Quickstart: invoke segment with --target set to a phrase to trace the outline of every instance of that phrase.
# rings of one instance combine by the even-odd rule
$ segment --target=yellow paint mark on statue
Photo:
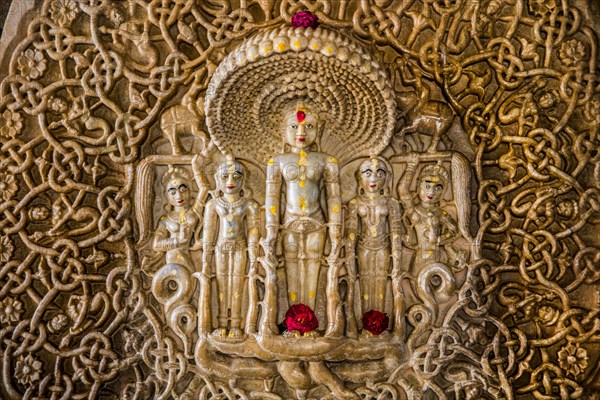
[[[307,207],[306,205],[306,201],[304,197],[300,196],[299,199],[299,204],[302,211],[306,211]]]
[[[300,166],[306,166],[307,164],[306,157],[306,153],[303,151],[301,151],[299,155],[300,156],[297,163],[299,167]]]
[[[229,216],[228,214],[226,218],[229,222],[233,221],[233,217],[230,213]]]
[[[363,299],[366,300],[370,299],[369,298],[368,294],[364,294],[366,295],[363,295]]]
[[[272,158],[270,159],[269,159],[267,164],[270,166],[274,165],[275,162],[273,158]]]
[[[185,211],[180,211],[179,214],[180,222],[181,224],[185,224],[186,220],[185,219]]]
[[[376,237],[378,232],[376,227],[372,226],[370,228],[371,235],[375,237],[375,235]]]
[[[353,232],[349,234],[349,236],[350,240],[354,240],[355,239],[355,235]]]
[[[299,182],[299,187],[303,188],[305,185],[305,180],[303,179],[302,178]]]
[[[339,204],[334,204],[332,208],[332,209],[334,213],[338,213],[340,210]]]
[[[313,291],[309,291],[309,298],[314,298],[315,296],[315,292]]]
[[[275,216],[277,215],[277,210],[275,206],[271,206],[270,209],[271,214]]]
[[[222,302],[224,298],[224,293],[222,292],[220,293],[219,294],[219,298]]]
[[[282,41],[283,42],[279,42],[277,46],[277,50],[281,52],[285,51],[287,48],[286,43]]]
[[[297,300],[297,296],[296,292],[291,292],[290,295],[290,300],[295,302]]]
[[[337,164],[338,162],[338,160],[334,157],[328,157],[327,161],[330,163],[332,163]]]

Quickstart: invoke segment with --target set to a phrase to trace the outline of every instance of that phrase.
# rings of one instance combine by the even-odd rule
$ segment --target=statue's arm
[[[202,237],[203,247],[203,270],[206,274],[211,268],[218,228],[218,215],[216,209],[216,202],[213,200],[208,202],[204,211],[203,238]]]
[[[163,216],[159,222],[156,230],[154,236],[152,247],[153,251],[158,252],[166,252],[173,249],[177,248],[178,244],[177,237],[169,237],[169,232],[164,221],[165,216]]]
[[[258,256],[258,252],[260,235],[260,231],[259,227],[260,221],[260,213],[258,204],[254,201],[251,201],[248,207],[247,219],[248,237],[248,252],[249,258],[251,263],[255,262]]]
[[[398,185],[398,191],[399,199],[406,211],[407,211],[413,208],[413,204],[412,195],[410,191],[410,186],[412,181],[415,174],[418,163],[415,161],[411,161],[407,163],[406,169]]]
[[[348,203],[345,224],[346,236],[348,240],[352,250],[354,250],[356,245],[357,240],[358,226],[358,214],[357,210],[358,208],[356,199],[353,199]]]
[[[194,174],[194,178],[196,182],[199,189],[198,194],[195,201],[193,206],[194,210],[201,219],[203,215],[203,209],[206,203],[209,194],[210,186],[206,177],[204,173],[205,162],[205,158],[200,155],[195,155],[192,161],[192,169]],[[202,224],[202,221],[200,220],[199,224]]]
[[[393,262],[394,266],[399,266],[400,261],[401,257],[402,235],[402,215],[400,209],[400,205],[398,201],[394,198],[390,198],[388,202],[389,212],[389,220],[390,234],[391,246]]]
[[[280,209],[282,181],[282,175],[280,167],[278,163],[275,159],[270,159],[267,166],[266,179],[265,210],[266,216],[265,216],[267,235],[267,240],[272,246],[275,243],[280,223]]]
[[[458,227],[456,222],[446,211],[442,210],[442,215],[440,219],[441,226],[441,230],[440,245],[444,245],[454,241],[460,237],[460,235],[458,231]]]
[[[333,157],[329,157],[325,166],[324,175],[327,203],[327,213],[330,239],[332,243],[332,251],[336,251],[341,239],[342,216],[341,207],[341,194],[339,169],[337,160]]]

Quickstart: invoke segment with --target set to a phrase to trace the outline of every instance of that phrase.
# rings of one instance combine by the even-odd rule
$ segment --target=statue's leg
[[[385,302],[387,283],[390,260],[390,251],[386,246],[376,251],[374,267],[374,283],[373,288],[374,292],[374,296],[372,304],[374,310],[385,312]]]
[[[232,282],[231,291],[231,314],[230,318],[231,324],[230,335],[234,336],[241,335],[241,317],[242,301],[245,269],[247,260],[247,256],[245,244],[236,244],[233,260]]]
[[[362,308],[361,311],[361,315],[370,310],[371,310],[371,289],[373,285],[372,278],[372,263],[371,250],[363,248],[359,246],[357,253],[358,268],[359,276],[360,296]]]
[[[216,277],[217,283],[217,295],[219,307],[218,308],[218,327],[215,333],[222,336],[226,333],[228,312],[227,301],[229,295],[227,281],[227,277],[229,257],[229,252],[225,250],[221,249],[221,245],[217,244],[215,251]]]
[[[301,284],[303,288],[301,291],[303,295],[302,301],[312,309],[315,310],[319,275],[326,237],[325,229],[322,229],[306,234],[304,245],[306,256],[306,265],[305,278]]]
[[[288,299],[290,305],[299,303],[298,293],[299,295],[299,278],[300,280],[298,255],[299,249],[299,240],[300,233],[285,231],[282,236],[287,283]]]

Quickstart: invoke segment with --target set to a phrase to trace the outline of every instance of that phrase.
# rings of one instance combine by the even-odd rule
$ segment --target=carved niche
[[[46,0],[8,20],[4,35],[4,78],[0,86],[0,261],[0,354],[2,358],[1,399],[82,399],[593,399],[597,392],[600,291],[598,287],[598,128],[600,120],[596,38],[588,5],[582,2],[516,1],[176,1]]]

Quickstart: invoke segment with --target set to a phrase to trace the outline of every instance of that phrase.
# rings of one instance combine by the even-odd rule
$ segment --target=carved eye
[[[181,193],[183,193],[187,192],[188,189],[186,185],[180,185],[178,189]]]
[[[307,124],[304,126],[308,129],[311,129],[313,127],[312,124]]]
[[[373,173],[369,170],[365,171],[363,173],[367,178],[371,176],[372,174]]]
[[[224,174],[220,176],[221,181],[226,182],[228,179],[228,175],[226,174]]]
[[[242,178],[242,174],[236,173],[233,176],[234,180],[240,180]]]
[[[385,172],[383,171],[378,171],[377,173],[377,177],[379,178],[383,178],[385,176]]]
[[[435,188],[436,190],[437,191],[442,191],[443,189],[443,185],[439,184],[438,185],[437,184]]]
[[[172,188],[168,189],[168,191],[169,195],[174,196],[176,194],[177,190],[175,188]]]
[[[295,129],[299,128],[298,127],[298,125],[294,124],[290,125],[290,128]]]

